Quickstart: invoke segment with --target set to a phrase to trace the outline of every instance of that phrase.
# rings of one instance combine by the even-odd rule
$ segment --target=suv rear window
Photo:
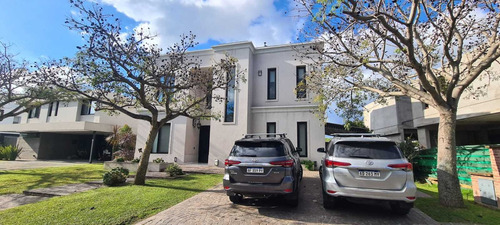
[[[285,152],[284,145],[280,142],[237,142],[231,151],[230,156],[245,157],[272,157],[285,156]]]
[[[398,159],[402,158],[401,154],[399,150],[393,142],[341,142],[335,144],[329,151],[329,155],[332,155],[333,150],[334,157],[345,158],[355,158],[378,159]]]

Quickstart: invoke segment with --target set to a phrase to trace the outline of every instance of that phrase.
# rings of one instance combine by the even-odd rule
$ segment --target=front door
[[[199,145],[199,149],[198,162],[201,163],[208,163],[209,148],[210,132],[210,126],[201,126],[200,129]]]

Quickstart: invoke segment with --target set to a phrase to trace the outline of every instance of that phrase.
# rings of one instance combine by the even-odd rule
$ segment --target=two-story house
[[[222,60],[227,54],[238,59],[235,73],[245,75],[246,82],[238,82],[235,88],[214,91],[213,95],[226,96],[226,102],[211,101],[211,110],[222,115],[221,120],[195,120],[184,117],[179,117],[169,122],[161,128],[155,142],[150,160],[161,158],[170,162],[174,161],[180,163],[206,163],[223,165],[235,141],[250,133],[286,133],[295,146],[301,148],[300,156],[304,158],[317,161],[321,160],[321,154],[315,150],[324,146],[325,129],[323,124],[313,112],[318,110],[318,105],[313,102],[313,93],[306,91],[296,91],[297,85],[304,80],[311,69],[311,62],[301,60],[296,48],[317,46],[319,43],[291,44],[274,46],[256,47],[250,42],[238,42],[214,46],[209,49],[189,52],[188,54],[199,58],[202,62],[201,68],[210,68],[213,62]],[[149,123],[139,120],[136,148],[136,157],[139,157],[145,144],[150,127]]]
[[[93,159],[100,159],[103,155],[103,151],[107,148],[105,140],[105,137],[112,133],[113,126],[117,125],[120,126],[127,124],[132,127],[135,133],[135,120],[123,114],[113,115],[109,115],[105,112],[95,111],[94,104],[88,100],[80,100],[67,102],[58,101],[40,106],[18,116],[6,119],[4,123],[0,125],[0,132],[12,132],[21,133],[16,143],[23,149],[20,156],[21,159],[89,159],[91,144],[94,138],[94,146]]]

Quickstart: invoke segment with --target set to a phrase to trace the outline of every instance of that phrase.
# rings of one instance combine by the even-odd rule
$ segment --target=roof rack
[[[253,138],[258,137],[259,139],[263,137],[261,136],[270,137],[274,137],[279,136],[281,138],[286,138],[286,133],[255,133],[253,134],[247,134],[243,137],[246,138]]]
[[[367,137],[380,137],[380,134],[366,133],[336,133],[331,136],[336,137],[362,137],[360,138]]]

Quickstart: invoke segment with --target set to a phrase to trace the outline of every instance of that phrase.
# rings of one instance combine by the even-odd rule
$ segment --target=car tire
[[[398,202],[391,202],[390,204],[391,210],[392,208],[393,213],[400,215],[404,215],[408,214],[413,207],[414,205],[414,203]]]
[[[229,196],[230,201],[235,204],[241,203],[243,199],[243,196],[238,194],[237,194],[233,196]]]
[[[323,191],[323,207],[326,209],[334,209],[336,206],[338,202],[338,201],[339,200],[334,197],[330,196]]]
[[[299,185],[297,184],[295,184],[295,189],[293,193],[288,196],[287,197],[286,201],[289,206],[293,207],[297,207],[299,203]]]

